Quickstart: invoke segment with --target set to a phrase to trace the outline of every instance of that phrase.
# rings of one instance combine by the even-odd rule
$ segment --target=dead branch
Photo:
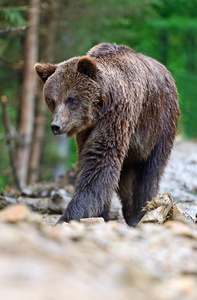
[[[24,65],[24,61],[22,60],[17,61],[13,61],[9,59],[5,58],[7,57],[0,56],[0,60],[1,64],[6,64],[6,67],[9,68],[16,70],[18,70],[22,69]]]
[[[23,26],[21,27],[8,27],[5,29],[0,30],[0,34],[11,32],[22,31],[26,30],[27,26]]]
[[[18,203],[19,202],[15,199],[10,197],[4,196],[0,196],[0,210],[10,205]]]
[[[31,209],[40,213],[49,213],[49,214],[53,213],[58,214],[62,214],[64,210],[67,206],[71,199],[71,197],[58,197],[60,198],[55,197],[49,198],[50,197],[44,198],[33,198],[23,197],[21,196],[17,199],[5,196],[0,196],[0,209],[2,209],[12,204],[21,203],[28,206]]]

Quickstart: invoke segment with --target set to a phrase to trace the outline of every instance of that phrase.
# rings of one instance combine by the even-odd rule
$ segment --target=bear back
[[[135,53],[136,52],[132,49],[124,45],[119,45],[119,46],[115,44],[102,43],[100,44],[95,46],[88,51],[87,55],[93,58],[96,58],[102,56],[106,56],[106,57],[114,54],[116,55],[123,51],[126,52],[131,52]]]

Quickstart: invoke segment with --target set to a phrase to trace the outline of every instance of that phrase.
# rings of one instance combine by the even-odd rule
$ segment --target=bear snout
[[[62,128],[62,126],[57,123],[51,123],[51,129],[54,135],[56,135],[61,134]]]

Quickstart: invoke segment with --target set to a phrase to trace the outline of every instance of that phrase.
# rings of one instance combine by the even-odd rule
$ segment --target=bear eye
[[[74,98],[74,97],[69,96],[66,101],[66,103],[71,104],[73,103],[75,99]]]
[[[53,99],[49,99],[49,108],[53,111],[55,107],[55,101]]]

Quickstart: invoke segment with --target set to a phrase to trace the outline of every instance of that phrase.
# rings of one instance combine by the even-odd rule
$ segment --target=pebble
[[[25,205],[21,204],[15,204],[6,208],[1,211],[0,212],[0,220],[6,222],[16,223],[18,222],[27,220],[29,215],[29,210]]]
[[[104,223],[104,219],[101,217],[97,217],[99,218],[86,218],[80,219],[80,223],[84,224],[86,226],[92,226],[99,223]]]
[[[194,227],[196,227],[195,230],[186,224],[180,221],[173,220],[175,221],[168,221],[163,225],[166,227],[170,229],[171,229],[172,234],[178,236],[178,235],[182,236],[196,238],[197,240],[197,226]]]
[[[16,204],[14,204],[7,207],[0,211],[0,221],[12,223],[16,223],[24,221],[27,221],[33,223],[41,223],[42,218],[39,214],[31,212],[28,208],[28,207],[20,203]]]

